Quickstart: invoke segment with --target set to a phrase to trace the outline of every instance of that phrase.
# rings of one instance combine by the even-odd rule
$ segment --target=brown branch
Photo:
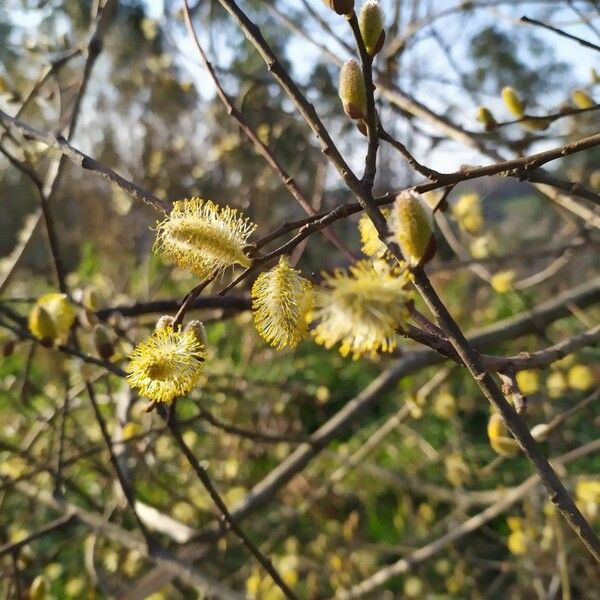
[[[0,557],[1,557],[9,553],[16,553],[23,547],[38,539],[47,535],[72,523],[74,519],[74,515],[68,513],[48,523],[19,541],[5,544],[0,547]]]
[[[188,0],[184,0],[184,17],[189,34],[208,73],[215,87],[217,95],[225,107],[229,116],[235,121],[242,131],[251,142],[257,152],[277,174],[285,186],[307,214],[316,215],[315,211],[300,189],[294,178],[289,175],[265,143],[261,141],[256,133],[246,121],[224,90],[217,76],[213,67],[201,45],[192,22],[188,4]],[[356,258],[350,250],[331,229],[325,227],[322,232],[327,239],[337,247],[350,262],[354,262]]]
[[[154,542],[148,529],[136,510],[136,502],[135,493],[126,476],[122,469],[118,459],[114,452],[113,445],[105,420],[99,408],[96,398],[95,392],[92,385],[89,381],[85,381],[85,387],[93,409],[95,417],[100,429],[105,446],[108,451],[110,460],[128,505],[134,516],[140,530],[151,554],[155,550]]]
[[[485,371],[478,353],[469,343],[435,291],[421,267],[413,271],[415,286],[477,384],[483,394],[500,413],[507,426],[538,472],[542,481],[549,491],[551,499],[596,560],[600,563],[600,540],[576,506],[571,497],[535,442],[523,420],[505,398],[490,374]],[[307,122],[315,130],[323,127],[316,114],[301,110],[303,96],[283,70],[257,27],[239,8],[233,0],[218,0],[221,4],[235,19],[240,27],[267,63],[267,67],[294,101]],[[504,161],[504,170],[493,164],[487,167],[461,169],[462,176],[466,179],[517,169],[523,174],[559,157],[600,144],[600,133],[562,147],[557,150],[544,152],[522,159]],[[348,186],[355,194],[372,221],[379,235],[397,260],[404,260],[397,245],[389,242],[387,223],[370,194],[370,187],[366,194],[362,186],[344,176]],[[329,152],[328,157],[344,177],[343,158]],[[371,63],[363,61],[363,74],[365,65],[371,68]],[[368,88],[367,95],[372,94],[372,88]],[[367,188],[370,181],[365,177]],[[368,126],[374,125],[372,119]],[[358,39],[363,40],[358,32]]]
[[[169,417],[162,415],[177,445],[194,471],[220,512],[220,521],[235,534],[242,543],[261,565],[288,599],[297,600],[297,597],[280,575],[269,558],[264,555],[253,542],[249,539],[227,507],[220,495],[214,486],[206,470],[196,458],[184,439],[175,421],[171,417],[175,414],[175,404],[171,408]]]
[[[388,566],[381,569],[367,579],[348,590],[339,590],[335,596],[336,600],[347,600],[359,598],[366,596],[373,597],[373,592],[382,586],[393,577],[410,571],[413,567],[428,560],[443,550],[449,545],[478,529],[486,523],[500,515],[534,489],[539,482],[539,474],[533,474],[518,486],[506,492],[501,499],[481,512],[468,519],[458,526],[453,525],[449,531],[439,538],[412,552],[407,556]],[[579,458],[600,451],[600,440],[595,440],[553,460],[553,464],[562,467]]]
[[[571,34],[568,33],[560,29],[544,23],[538,20],[530,18],[526,16],[522,16],[520,19],[521,22],[534,26],[538,26],[553,32],[561,36],[576,42],[580,45],[600,52],[600,46]]]
[[[433,181],[439,180],[444,175],[423,165],[417,161],[404,144],[397,140],[386,131],[380,123],[379,128],[379,135],[380,139],[386,141],[395,148],[418,173]]]
[[[100,163],[91,157],[85,154],[73,146],[62,136],[57,137],[37,130],[18,119],[12,117],[0,109],[0,120],[8,126],[20,132],[27,138],[39,141],[59,151],[70,160],[84,169],[95,173],[115,184],[132,197],[143,202],[164,213],[168,213],[170,209],[170,203],[162,200],[121,176],[110,168]]]
[[[100,320],[105,321],[113,314],[119,314],[125,317],[130,317],[151,314],[164,314],[176,311],[181,305],[181,300],[177,299],[168,299],[164,300],[157,300],[145,302],[137,302],[133,304],[111,306],[97,310],[95,314]],[[201,296],[190,303],[188,310],[219,309],[230,311],[243,311],[251,309],[251,302],[249,296],[237,296],[229,295],[224,297],[216,296]]]
[[[359,53],[366,94],[367,113],[365,123],[367,131],[368,147],[365,159],[365,164],[364,173],[361,182],[367,195],[371,196],[373,186],[376,173],[376,166],[379,143],[378,126],[379,121],[375,104],[374,93],[375,87],[373,83],[373,76],[372,71],[373,59],[367,51],[360,30],[356,13],[353,11],[348,20],[349,25],[352,30]]]

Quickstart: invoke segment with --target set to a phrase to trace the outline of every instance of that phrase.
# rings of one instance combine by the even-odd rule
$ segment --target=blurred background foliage
[[[532,474],[525,457],[498,458],[485,433],[490,411],[468,376],[458,366],[431,367],[404,378],[344,438],[334,442],[244,527],[273,558],[301,598],[322,598],[351,585],[456,526]],[[227,115],[197,60],[184,28],[180,2],[120,1],[84,97],[74,144],[160,198],[172,200],[196,195],[239,207],[259,225],[259,236],[303,214],[284,186]],[[101,513],[130,530],[136,526],[113,487],[114,478],[89,401],[82,391],[83,377],[91,377],[113,437],[127,441],[126,463],[140,500],[198,530],[215,515],[209,499],[155,415],[146,415],[121,379],[69,356],[22,341],[0,364],[0,542],[16,541],[57,515],[13,486],[18,479],[51,491],[64,426],[64,494],[75,503]],[[544,131],[529,131],[515,124],[485,133],[475,118],[477,105],[488,105],[500,123],[512,119],[499,100],[501,87],[511,84],[526,102],[527,114],[554,114],[577,86],[600,99],[600,91],[577,46],[515,22],[521,14],[568,25],[588,19],[576,32],[598,38],[599,10],[592,2],[439,2],[387,0],[387,49],[409,32],[398,51],[378,57],[381,82],[405,92],[469,132],[475,141],[507,157],[557,145],[598,131],[597,111],[555,121]],[[314,431],[396,360],[389,355],[352,362],[307,340],[294,352],[275,352],[259,340],[248,313],[217,309],[197,312],[207,325],[211,351],[203,387],[178,404],[187,441],[206,464],[228,504],[233,504],[293,450],[297,439]],[[447,306],[467,332],[522,313],[597,275],[599,232],[527,184],[496,177],[456,186],[443,225],[456,238],[457,250],[438,232],[439,253],[428,269]],[[508,510],[403,576],[390,579],[381,598],[597,598],[597,571],[585,551],[548,504],[543,490],[536,488]],[[81,303],[92,289],[98,299],[80,314],[81,343],[90,354],[90,310],[185,295],[197,281],[151,255],[157,213],[74,165],[68,163],[52,205],[70,290]],[[218,2],[206,1],[193,5],[196,28],[224,86],[243,115],[320,211],[352,199],[325,161],[313,137]],[[362,167],[364,140],[343,114],[336,92],[338,66],[302,33],[344,60],[350,32],[319,0],[253,0],[242,3],[315,106],[354,168]],[[23,591],[41,574],[48,580],[51,598],[115,598],[152,567],[141,555],[75,524],[24,547],[14,563],[3,557],[0,596],[14,595],[15,568]],[[0,7],[0,106],[12,115],[47,64],[88,41],[90,1],[9,0]],[[11,255],[39,201],[29,178],[0,157],[0,273],[12,272],[0,302],[25,316],[34,298],[56,288],[45,232],[40,226],[14,270]],[[598,349],[590,348],[525,377],[530,403],[527,420],[532,427],[579,403],[597,385]],[[426,164],[445,171],[484,160],[476,148],[464,147],[380,96],[381,121]],[[50,78],[20,118],[40,129],[59,133],[70,117],[85,58],[78,55]],[[225,537],[201,564],[209,575],[253,597],[272,600],[281,596],[233,538]],[[533,335],[485,348],[488,353],[512,355],[550,345],[598,322],[599,308],[580,310]],[[543,444],[548,456],[557,456],[597,438],[600,415],[596,402],[574,415]],[[579,459],[569,470],[568,484],[588,517],[600,527],[600,457]],[[156,313],[133,318],[114,313],[108,322],[115,332],[118,361],[155,325]],[[383,193],[415,182],[415,175],[388,146],[381,149],[376,190]],[[316,234],[298,257],[306,274],[346,265],[344,258]],[[557,175],[600,189],[597,149],[563,160]],[[198,407],[237,427],[281,437],[280,441],[247,439],[198,418]],[[42,145],[28,144],[18,157],[43,174],[56,155]],[[398,423],[344,476],[333,475],[398,413]],[[455,207],[467,193],[475,193],[483,222],[472,227]],[[563,254],[557,249],[578,239],[563,267],[534,285],[526,282]],[[152,598],[194,598],[196,592],[178,580],[153,593]],[[359,252],[355,217],[334,225],[342,240]],[[485,273],[469,270],[471,259],[480,260]],[[398,354],[411,352],[416,345],[403,341]],[[60,415],[66,396],[70,407],[63,425]],[[448,16],[427,23],[427,16],[445,11]],[[233,294],[248,295],[248,281]]]

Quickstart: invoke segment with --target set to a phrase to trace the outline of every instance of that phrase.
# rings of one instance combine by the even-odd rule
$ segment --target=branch
[[[57,137],[37,130],[18,119],[12,117],[0,109],[0,120],[10,128],[19,131],[28,139],[33,139],[44,143],[50,147],[55,148],[75,164],[86,170],[92,171],[115,184],[132,197],[142,201],[161,212],[166,213],[170,212],[170,203],[162,200],[138,186],[79,150],[73,146],[62,136]]]
[[[359,598],[366,596],[373,597],[372,593],[383,585],[393,577],[408,572],[415,566],[433,557],[449,545],[481,527],[486,523],[500,515],[511,506],[533,490],[539,482],[539,474],[533,474],[518,486],[506,492],[500,500],[476,515],[468,519],[458,526],[453,526],[451,530],[441,537],[413,552],[408,556],[380,570],[364,581],[348,590],[339,590],[335,596],[336,600],[347,600]],[[576,459],[600,451],[600,440],[595,440],[557,458],[552,462],[557,466],[565,466]]]
[[[229,510],[213,484],[206,470],[196,458],[191,450],[184,440],[173,418],[169,418],[175,414],[175,404],[171,406],[170,416],[162,415],[165,419],[168,427],[177,445],[194,471],[220,512],[220,521],[231,530],[248,550],[257,560],[288,599],[297,600],[297,597],[288,585],[281,577],[269,558],[265,556],[247,536]]]
[[[373,77],[372,73],[373,59],[367,51],[360,30],[356,14],[354,10],[348,19],[348,21],[353,33],[360,57],[363,77],[366,94],[367,112],[365,125],[367,129],[368,147],[365,159],[365,167],[363,176],[361,181],[367,194],[371,195],[376,173],[376,165],[379,139],[378,130],[378,117],[375,105]]]
[[[546,29],[568,39],[575,41],[580,45],[591,49],[600,52],[600,46],[597,45],[557,28],[526,16],[522,16],[520,19],[521,22],[534,26],[538,26]]]
[[[16,485],[17,490],[26,496],[54,510],[71,515],[91,530],[100,533],[109,539],[129,549],[139,552],[141,556],[153,562],[158,566],[190,585],[196,586],[209,595],[213,595],[224,600],[245,600],[245,596],[237,593],[198,571],[197,567],[175,557],[171,552],[164,550],[150,555],[144,543],[133,533],[122,528],[98,515],[66,501],[55,498],[50,494],[32,485],[23,482]]]
[[[229,116],[236,122],[242,131],[251,142],[258,153],[264,158],[267,163],[278,175],[287,189],[300,205],[305,212],[310,215],[315,215],[316,212],[299,188],[294,178],[289,175],[268,147],[261,141],[256,133],[245,120],[242,114],[233,103],[224,90],[217,76],[200,43],[192,22],[188,4],[188,0],[184,0],[184,19],[190,35],[200,57],[202,63],[205,67],[215,87],[217,95],[225,107]],[[322,232],[324,236],[335,245],[351,263],[357,259],[349,249],[331,229],[325,228]]]
[[[72,523],[74,519],[74,515],[68,513],[48,523],[26,537],[19,541],[5,544],[0,547],[0,558],[5,555],[11,553],[16,553],[23,547],[38,539],[47,535]]]

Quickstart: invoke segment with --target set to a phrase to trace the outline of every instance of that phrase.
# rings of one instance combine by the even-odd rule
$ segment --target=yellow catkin
[[[355,60],[352,59],[345,62],[342,66],[340,71],[339,86],[339,96],[342,101],[344,111],[351,119],[362,119],[366,118],[367,108],[365,84],[360,66]]]
[[[379,52],[383,45],[385,37],[384,27],[384,16],[378,0],[366,0],[362,6],[358,17],[359,27],[366,50],[369,55],[373,56]]]
[[[430,244],[433,233],[433,214],[429,206],[418,194],[406,193],[398,196],[395,201],[389,221],[391,231],[402,252],[404,258],[409,264],[416,266],[423,260]]]
[[[386,245],[382,242],[374,225],[368,215],[365,213],[361,215],[358,223],[358,227],[362,245],[361,246],[362,252],[368,256],[375,258],[381,257],[386,253],[387,249]],[[388,219],[390,215],[390,210],[385,208],[381,212],[386,219]]]
[[[305,336],[308,328],[307,317],[313,306],[313,291],[311,282],[302,276],[299,271],[291,267],[287,258],[282,256],[278,265],[266,272],[259,275],[253,285],[251,293],[255,327],[260,335],[270,344],[279,349],[286,347],[294,348]]]
[[[405,271],[397,276],[389,269],[376,268],[370,261],[360,261],[346,271],[338,270],[332,275],[324,274],[324,285],[316,290],[313,319],[316,324],[312,332],[316,342],[328,348],[340,343],[340,353],[344,356],[351,354],[355,358],[365,354],[374,354],[379,351],[390,352],[396,347],[398,338],[397,331],[409,317],[407,302],[412,301],[414,295],[406,289],[409,279]]]
[[[519,447],[517,443],[510,435],[499,413],[494,412],[490,417],[487,427],[487,432],[490,443],[490,445],[495,452],[503,456],[513,456],[517,455],[519,451]]]
[[[496,120],[491,112],[488,108],[484,106],[480,106],[477,110],[477,114],[476,116],[477,120],[483,124],[485,131],[492,131],[496,128],[497,124]]]
[[[514,115],[521,118],[524,114],[524,108],[522,103],[514,88],[507,86],[502,89],[501,94],[502,99],[505,105],[510,112]]]
[[[61,341],[65,341],[70,331],[76,316],[76,313],[66,294],[60,293],[48,293],[39,297],[32,309],[29,316],[29,328],[32,334],[40,339],[52,342],[56,340]]]
[[[576,89],[571,92],[571,99],[573,103],[577,108],[581,109],[585,109],[592,108],[596,104],[592,98],[585,90],[581,89]]]
[[[131,353],[130,361],[126,368],[128,382],[131,387],[137,389],[142,396],[152,401],[170,403],[175,398],[191,391],[198,383],[202,373],[204,364],[205,350],[193,331],[176,331],[169,327],[155,331],[147,338],[138,344]]]
[[[510,270],[506,270],[504,271],[500,271],[494,274],[491,278],[490,283],[493,289],[498,293],[502,294],[507,293],[513,290],[513,285],[516,275],[514,271]]]
[[[227,206],[222,207],[209,200],[194,198],[175,202],[173,209],[166,219],[158,224],[154,251],[162,256],[164,260],[175,263],[180,267],[190,271],[202,278],[207,278],[218,274],[236,263],[248,268],[252,262],[245,252],[248,238],[257,227],[235,209]]]
[[[453,216],[462,230],[472,234],[476,234],[480,232],[483,226],[484,222],[480,195],[475,192],[468,192],[460,195],[457,201],[452,205],[451,210]]]
[[[569,388],[580,391],[586,391],[592,388],[595,383],[595,378],[593,373],[589,366],[582,364],[575,364],[568,370],[568,378]]]

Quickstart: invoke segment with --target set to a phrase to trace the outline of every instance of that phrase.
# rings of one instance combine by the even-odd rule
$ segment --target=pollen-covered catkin
[[[307,317],[313,306],[313,290],[311,282],[302,276],[299,271],[291,267],[287,258],[282,256],[278,264],[270,270],[258,276],[252,287],[252,304],[255,326],[260,335],[270,344],[279,349],[286,347],[294,348],[305,336],[308,328]]]
[[[227,206],[220,206],[211,201],[198,198],[193,198],[175,202],[171,213],[157,227],[157,238],[153,250],[169,262],[174,262],[180,267],[188,270],[202,278],[207,278],[217,275],[229,267],[238,264],[248,268],[252,262],[245,252],[248,238],[257,227],[235,209]]]
[[[314,326],[312,333],[317,343],[329,348],[339,343],[342,356],[351,355],[356,358],[364,354],[374,354],[379,351],[390,352],[397,346],[398,332],[409,317],[408,305],[415,296],[406,287],[410,281],[406,269],[398,274],[382,261],[377,261],[377,266],[372,262],[364,260],[356,263],[347,270],[337,270],[331,275],[324,273],[324,285],[315,290],[315,307],[313,313]]]
[[[131,387],[137,389],[142,396],[154,402],[172,402],[175,398],[191,391],[198,383],[204,367],[205,350],[202,344],[197,338],[195,332],[176,330],[168,326],[160,330],[156,330],[147,338],[138,344],[131,353],[130,361],[126,368],[128,382]]]

